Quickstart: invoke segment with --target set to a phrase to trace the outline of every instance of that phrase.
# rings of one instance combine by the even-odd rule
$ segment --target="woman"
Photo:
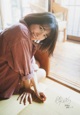
[[[0,33],[0,99],[6,99],[11,97],[14,93],[18,93],[21,91],[22,91],[20,97],[20,102],[22,102],[22,99],[24,104],[26,103],[26,97],[30,104],[32,101],[32,97],[31,97],[33,92],[31,89],[30,84],[32,84],[34,88],[35,93],[39,100],[43,102],[46,100],[46,96],[41,92],[38,91],[36,72],[33,56],[36,50],[36,46],[34,44],[35,41],[39,42],[37,43],[37,47],[42,51],[47,51],[50,57],[50,55],[52,55],[54,50],[57,39],[58,31],[58,27],[57,22],[54,15],[52,13],[47,12],[43,13],[37,13],[29,14],[22,19],[19,23],[5,30]]]

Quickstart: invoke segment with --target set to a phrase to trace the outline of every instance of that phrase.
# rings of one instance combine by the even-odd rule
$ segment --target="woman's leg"
[[[40,68],[39,68],[36,73],[38,82],[39,82],[45,79],[46,75],[46,71],[44,69]]]

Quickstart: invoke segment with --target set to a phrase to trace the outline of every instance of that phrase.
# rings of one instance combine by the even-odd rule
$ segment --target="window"
[[[19,21],[20,18],[21,20],[21,17],[25,16],[27,14],[34,12],[41,12],[48,11],[48,0],[30,0],[32,1],[28,0],[6,0],[6,2],[5,4],[5,0],[1,0],[0,3],[1,1],[0,5],[1,3],[0,11],[1,13],[0,14],[2,14],[0,17],[0,28],[2,28],[2,29],[10,26],[15,23]],[[2,19],[2,23],[1,21]]]

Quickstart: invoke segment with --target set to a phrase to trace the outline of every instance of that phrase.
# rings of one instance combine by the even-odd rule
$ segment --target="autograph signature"
[[[64,98],[61,96],[57,96],[55,100],[55,102],[59,105],[61,105],[63,103],[66,108],[72,108],[74,107],[69,104],[71,104],[71,100],[70,97]]]

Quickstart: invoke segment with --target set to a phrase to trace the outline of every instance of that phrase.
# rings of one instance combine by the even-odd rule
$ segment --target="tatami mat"
[[[30,105],[26,108],[21,111],[18,115],[80,115],[80,94],[73,91],[72,90],[65,87],[61,85],[56,83],[49,80],[44,81],[47,83],[45,84],[49,86],[45,89],[44,93],[46,94],[47,98],[46,102],[42,104],[37,103],[33,102],[34,103]]]
[[[40,91],[41,90],[43,90],[47,98],[47,100],[43,103],[39,103],[33,102],[32,104],[28,104],[28,102],[26,106],[22,105],[24,104],[18,104],[20,103],[16,100],[18,96],[11,96],[13,97],[9,99],[4,101],[0,101],[0,115],[80,115],[80,94],[75,92],[75,91],[72,90],[59,84],[48,79],[46,79],[46,80],[39,84]]]

